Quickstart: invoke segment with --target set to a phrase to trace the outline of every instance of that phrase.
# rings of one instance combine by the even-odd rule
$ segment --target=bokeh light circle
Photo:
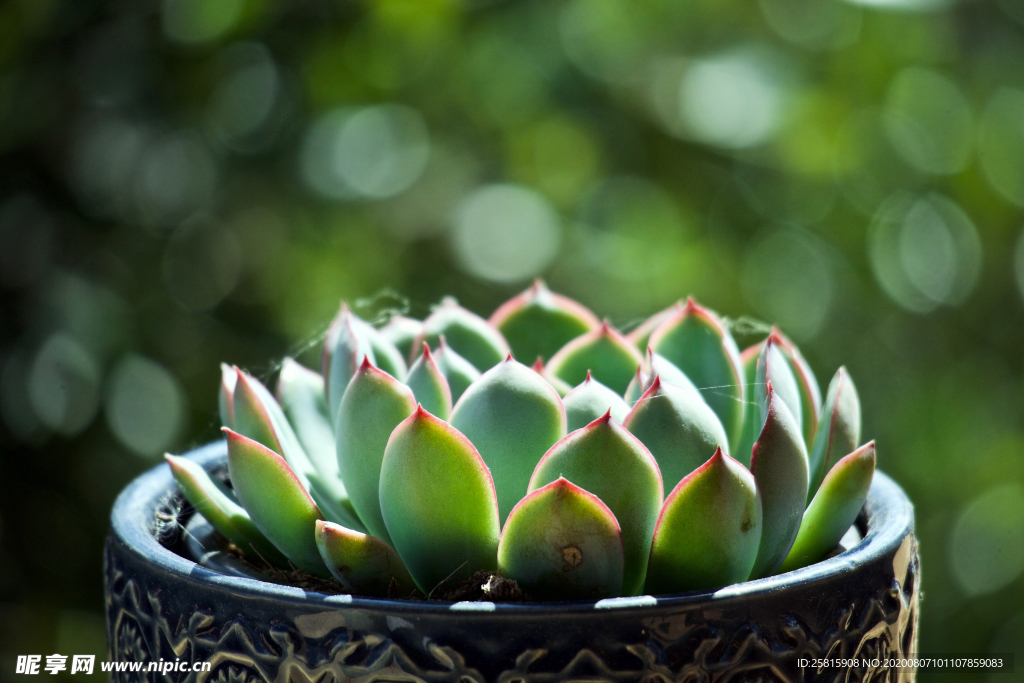
[[[118,441],[135,454],[145,457],[158,456],[171,446],[183,427],[184,409],[184,394],[174,377],[158,363],[139,355],[129,354],[120,359],[111,372],[105,392],[104,411],[108,426]]]
[[[1024,488],[1019,483],[999,484],[975,498],[961,513],[951,532],[949,544],[949,559],[952,572],[961,588],[970,595],[981,595],[994,592],[1013,582],[1024,570]]]
[[[418,110],[402,105],[386,104],[359,109],[343,108],[332,111],[320,118],[309,131],[303,144],[301,165],[302,174],[307,185],[317,193],[331,199],[383,199],[400,194],[416,182],[424,171],[430,156],[430,141],[426,123]]]
[[[925,314],[940,305],[957,305],[963,302],[973,289],[981,270],[982,246],[975,225],[959,205],[944,196],[934,193],[920,197],[899,191],[884,202],[875,215],[868,236],[869,259],[877,281],[888,295],[904,309]]]
[[[524,187],[508,184],[495,184],[478,189],[465,198],[457,209],[452,236],[453,249],[464,270],[483,279],[504,283],[520,281],[540,274],[556,258],[561,241],[561,224],[556,211],[546,199],[536,192]]]
[[[34,412],[41,422],[49,428],[68,437],[78,434],[91,423],[98,407],[100,376],[100,369],[94,357],[74,338],[64,333],[56,333],[45,342],[37,353],[28,376],[28,397]]]

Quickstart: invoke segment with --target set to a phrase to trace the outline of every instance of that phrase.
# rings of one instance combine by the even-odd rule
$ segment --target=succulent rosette
[[[795,345],[777,330],[741,353],[724,319],[691,299],[670,306],[625,335],[582,305],[537,283],[483,319],[448,297],[423,321],[397,316],[378,329],[344,306],[327,331],[319,373],[285,358],[274,393],[238,367],[223,366],[219,405],[228,449],[228,480],[221,482],[187,459],[166,456],[184,496],[234,548],[255,564],[332,577],[347,591],[370,596],[430,596],[483,570],[515,581],[529,598],[543,600],[593,599],[708,589],[791,570],[819,561],[835,550],[863,506],[875,467],[874,443],[860,445],[860,404],[847,370],[840,367],[822,399],[815,375]]]

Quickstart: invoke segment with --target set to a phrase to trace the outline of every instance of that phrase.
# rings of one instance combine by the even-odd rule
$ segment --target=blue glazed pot
[[[800,659],[900,657],[916,651],[919,563],[911,502],[893,481],[878,471],[858,525],[864,537],[856,546],[825,561],[797,571],[708,592],[583,602],[496,604],[374,599],[324,594],[213,571],[162,545],[153,532],[169,499],[179,494],[165,463],[144,474],[127,487],[115,502],[105,553],[105,588],[110,658],[129,668],[140,662],[142,670],[113,672],[114,681],[337,683],[350,680],[437,681],[671,680],[676,681],[912,681],[915,674],[867,666],[851,671],[802,667]],[[226,445],[216,442],[189,455],[210,470],[225,467]],[[146,669],[159,661],[180,663],[166,674]]]

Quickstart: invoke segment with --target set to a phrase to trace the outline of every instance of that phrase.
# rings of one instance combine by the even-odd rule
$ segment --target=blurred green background
[[[15,654],[104,652],[100,556],[111,502],[121,487],[168,451],[179,452],[217,437],[216,391],[222,359],[270,379],[276,359],[289,352],[315,365],[318,340],[343,297],[365,316],[399,305],[422,317],[444,292],[484,315],[539,275],[624,329],[688,293],[730,317],[746,315],[780,324],[804,349],[824,386],[840,364],[847,365],[863,397],[866,438],[877,438],[880,466],[901,482],[916,504],[923,562],[922,652],[1018,652],[1017,675],[929,675],[927,680],[1024,680],[1024,437],[1021,414],[1024,325],[1024,4],[1019,0],[325,0],[2,0],[0,13],[0,679],[13,678]]]

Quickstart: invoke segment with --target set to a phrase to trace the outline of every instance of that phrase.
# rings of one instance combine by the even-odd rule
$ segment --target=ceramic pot
[[[710,592],[624,598],[587,602],[497,604],[482,602],[455,603],[331,596],[213,570],[192,560],[178,530],[187,522],[173,513],[177,490],[167,465],[161,464],[132,482],[115,501],[105,552],[105,590],[110,657],[126,669],[111,674],[114,681],[337,683],[350,680],[501,681],[607,680],[738,681],[911,681],[915,673],[870,665],[853,670],[815,669],[800,662],[821,657],[871,659],[903,656],[916,651],[919,566],[912,505],[902,490],[885,474],[877,471],[866,504],[857,524],[864,538],[848,551],[803,569]],[[226,467],[226,445],[217,442],[189,454],[210,471]]]

